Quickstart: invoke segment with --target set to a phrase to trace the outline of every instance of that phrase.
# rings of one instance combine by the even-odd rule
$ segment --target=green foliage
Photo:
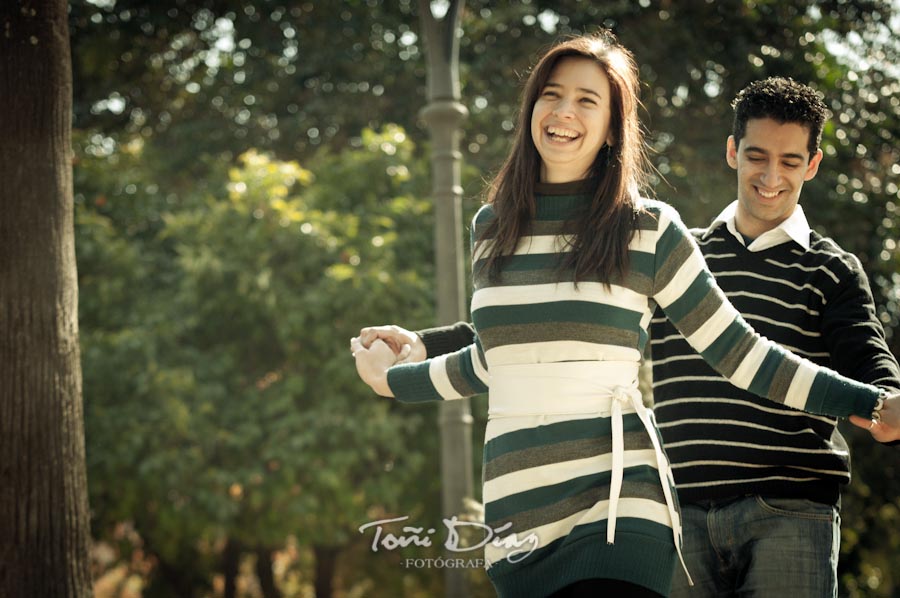
[[[872,277],[881,304],[898,291],[891,264],[897,248],[892,239],[900,190],[899,150],[900,108],[896,67],[900,46],[891,29],[897,6],[884,2],[829,0],[682,2],[659,1],[589,3],[581,0],[493,2],[470,0],[463,11],[460,67],[464,101],[470,109],[463,145],[466,160],[479,173],[465,181],[468,196],[477,194],[506,151],[517,108],[518,85],[537,52],[559,37],[604,26],[613,28],[638,59],[644,84],[643,97],[657,167],[665,180],[656,187],[657,195],[677,206],[690,226],[708,221],[733,194],[733,175],[722,158],[731,116],[729,102],[748,81],[769,75],[788,75],[820,88],[835,116],[823,139],[827,157],[804,199],[814,223],[861,256]],[[421,145],[425,132],[415,124],[424,100],[423,43],[417,30],[417,2],[346,2],[336,11],[314,2],[295,4],[181,0],[163,4],[132,0],[101,2],[75,1],[70,12],[76,85],[76,126],[100,129],[112,137],[154,139],[166,171],[189,177],[251,149],[270,150],[283,159],[310,158],[319,151],[360,143],[358,131],[396,121]],[[897,310],[880,310],[890,328],[897,326]]]
[[[407,490],[431,475],[428,453],[435,451],[428,410],[404,410],[374,396],[357,378],[348,353],[348,339],[364,324],[401,318],[423,326],[429,316],[429,284],[418,264],[431,258],[430,206],[413,184],[424,179],[403,129],[391,127],[380,133],[365,131],[365,147],[320,157],[309,170],[252,151],[240,157],[217,195],[190,199],[185,207],[160,212],[155,237],[133,236],[115,226],[128,208],[103,203],[106,214],[88,205],[82,190],[77,229],[80,264],[89,467],[99,532],[130,519],[156,556],[175,564],[197,551],[196,544],[228,537],[247,545],[280,546],[291,533],[304,545],[344,546],[360,537],[357,528],[376,512],[421,509]],[[156,265],[168,276],[150,281]],[[116,182],[94,179],[99,187]],[[99,164],[82,164],[85,171]]]
[[[131,517],[151,550],[176,568],[199,570],[201,586],[213,564],[204,558],[226,533],[247,543],[274,542],[292,532],[304,547],[313,542],[342,543],[357,536],[353,526],[396,508],[418,513],[436,503],[434,412],[373,401],[354,378],[345,342],[363,323],[398,321],[410,326],[430,325],[432,238],[423,157],[427,142],[416,116],[424,104],[424,50],[413,0],[286,3],[176,0],[170,2],[73,0],[69,5],[73,49],[78,245],[88,447],[92,500],[99,534]],[[520,85],[537,51],[563,35],[611,26],[638,58],[660,198],[674,204],[692,227],[708,222],[734,195],[734,174],[723,161],[732,96],[753,78],[789,75],[820,89],[834,114],[823,138],[825,161],[801,200],[812,223],[863,259],[889,336],[900,322],[900,280],[896,233],[900,200],[900,112],[895,3],[860,0],[725,0],[714,2],[539,0],[468,0],[462,16],[461,63],[462,100],[469,108],[462,141],[467,214],[508,148]],[[853,596],[887,596],[896,591],[897,543],[882,536],[895,525],[884,498],[898,496],[897,454],[851,433],[855,477],[845,500],[842,580]],[[425,573],[364,570],[380,562],[358,543],[348,551],[355,574],[376,580],[386,595],[415,594],[402,583],[426,584]]]

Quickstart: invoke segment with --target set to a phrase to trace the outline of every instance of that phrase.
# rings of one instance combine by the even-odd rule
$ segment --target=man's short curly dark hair
[[[739,92],[731,105],[734,110],[733,133],[736,147],[745,134],[747,123],[750,119],[770,118],[780,123],[795,123],[808,127],[809,131],[808,149],[811,157],[817,152],[821,139],[823,127],[828,115],[828,109],[818,93],[811,88],[789,78],[779,77],[772,77],[753,82]]]

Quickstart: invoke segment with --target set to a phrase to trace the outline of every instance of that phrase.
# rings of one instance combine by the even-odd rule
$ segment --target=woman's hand
[[[362,346],[368,348],[376,340],[382,340],[391,348],[398,357],[398,363],[423,362],[427,357],[427,352],[421,338],[413,332],[395,325],[383,325],[361,328],[358,339]]]
[[[398,362],[398,357],[391,348],[383,341],[376,339],[368,348],[363,345],[358,338],[352,338],[351,343],[351,350],[355,361],[358,374],[363,381],[371,387],[374,392],[382,396],[389,397],[394,396],[389,386],[387,378],[387,370]]]

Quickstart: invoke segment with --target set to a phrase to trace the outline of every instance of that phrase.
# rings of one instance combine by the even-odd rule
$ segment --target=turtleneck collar
[[[593,194],[599,182],[599,178],[590,178],[580,180],[558,183],[535,182],[534,190],[536,195],[547,196],[564,196]]]
[[[565,220],[575,217],[580,213],[590,204],[600,179],[593,178],[562,183],[551,183],[537,182],[534,189],[535,197],[535,216],[537,220]]]

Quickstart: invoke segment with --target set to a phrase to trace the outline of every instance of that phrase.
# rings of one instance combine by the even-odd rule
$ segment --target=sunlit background
[[[426,101],[425,47],[414,0],[279,1],[275,0],[74,0],[69,4],[74,78],[75,201],[88,468],[97,598],[440,596],[443,571],[403,566],[404,559],[439,557],[437,550],[413,547],[375,553],[359,527],[369,521],[406,515],[425,526],[441,521],[436,409],[400,407],[376,398],[356,378],[346,342],[362,325],[395,322],[414,328],[434,323],[433,252],[427,133],[418,116]],[[734,175],[723,160],[732,98],[749,81],[771,75],[791,76],[820,90],[833,114],[822,141],[825,157],[817,177],[805,186],[802,202],[812,225],[861,257],[893,349],[900,350],[897,227],[900,222],[900,5],[862,0],[582,1],[468,0],[460,18],[460,77],[468,117],[462,122],[466,222],[481,201],[482,188],[508,149],[522,77],[538,52],[560,36],[611,26],[640,61],[645,122],[658,172],[654,193],[677,207],[690,226],[704,225],[735,196]],[[854,454],[854,480],[844,496],[841,571],[842,596],[875,597],[900,596],[900,483],[897,451],[874,446],[866,435],[847,430]],[[483,571],[469,570],[473,596],[492,595]],[[486,403],[474,400],[474,447],[479,447]],[[431,2],[435,15],[448,11],[446,2]],[[475,450],[475,480],[480,476],[480,450]]]

